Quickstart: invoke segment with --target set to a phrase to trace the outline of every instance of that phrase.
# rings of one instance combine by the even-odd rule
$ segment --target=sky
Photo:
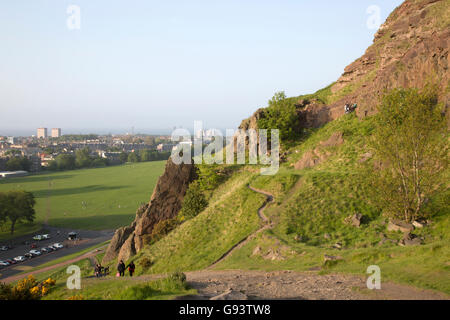
[[[38,127],[60,127],[64,133],[130,133],[133,127],[135,133],[170,133],[174,126],[191,129],[195,120],[203,121],[205,128],[234,129],[258,108],[264,107],[276,91],[285,91],[288,96],[312,93],[338,79],[346,66],[359,57],[372,42],[378,20],[383,23],[391,11],[403,2],[399,0],[296,0],[207,0],[203,1],[101,0],[16,0],[0,2],[0,135],[32,135]]]

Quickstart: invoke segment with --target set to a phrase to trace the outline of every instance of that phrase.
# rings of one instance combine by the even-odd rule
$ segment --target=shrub
[[[177,227],[179,223],[176,217],[172,219],[168,219],[158,222],[154,227],[152,231],[151,238],[152,241],[157,241],[164,237],[166,235]]]
[[[185,196],[183,202],[181,213],[181,215],[188,219],[192,218],[196,216],[207,207],[208,203],[199,184],[197,180],[190,184]]]
[[[140,261],[141,262],[139,262],[142,268],[144,269],[148,269],[152,267],[154,263],[154,262],[151,258],[147,257],[143,257]]]

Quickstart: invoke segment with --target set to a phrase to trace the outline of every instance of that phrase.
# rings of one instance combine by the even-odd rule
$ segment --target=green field
[[[148,202],[159,176],[163,173],[165,161],[157,161],[94,169],[87,169],[32,175],[27,177],[15,178],[0,181],[0,192],[12,190],[24,190],[32,192],[36,198],[36,220],[34,224],[19,224],[15,236],[36,230],[46,221],[49,225],[74,229],[104,230],[113,229],[130,223],[134,218],[136,210],[141,203]],[[8,226],[4,225],[0,234],[0,240],[8,236]]]

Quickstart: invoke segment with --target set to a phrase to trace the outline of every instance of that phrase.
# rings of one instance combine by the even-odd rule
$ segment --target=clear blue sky
[[[372,42],[375,31],[365,25],[369,15],[366,11],[370,5],[380,6],[382,23],[391,11],[403,1],[397,0],[315,0],[271,0],[174,1],[126,0],[16,0],[0,2],[0,134],[34,133],[37,127],[62,127],[63,133],[76,132],[127,132],[133,125],[136,132],[168,131],[174,126],[193,127],[193,120],[202,120],[207,127],[234,128],[259,107],[263,107],[274,92],[283,90],[290,96],[313,92],[336,80],[343,71],[344,67],[359,57]],[[81,7],[81,30],[68,30],[66,23],[68,18],[67,7],[72,4]]]

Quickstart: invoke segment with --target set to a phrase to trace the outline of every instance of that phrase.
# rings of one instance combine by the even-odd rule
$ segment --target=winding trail
[[[264,211],[269,204],[272,203],[274,198],[273,195],[266,191],[261,190],[254,188],[249,185],[246,185],[249,189],[257,193],[263,194],[266,198],[264,202],[258,210],[257,213],[259,217],[262,221],[264,223],[263,226],[236,244],[232,247],[224,254],[217,260],[208,267],[207,266],[206,270],[210,270],[219,263],[226,259],[228,257],[235,251],[241,248],[251,240],[255,238],[255,236],[264,231],[272,228],[275,225],[264,215]]]

